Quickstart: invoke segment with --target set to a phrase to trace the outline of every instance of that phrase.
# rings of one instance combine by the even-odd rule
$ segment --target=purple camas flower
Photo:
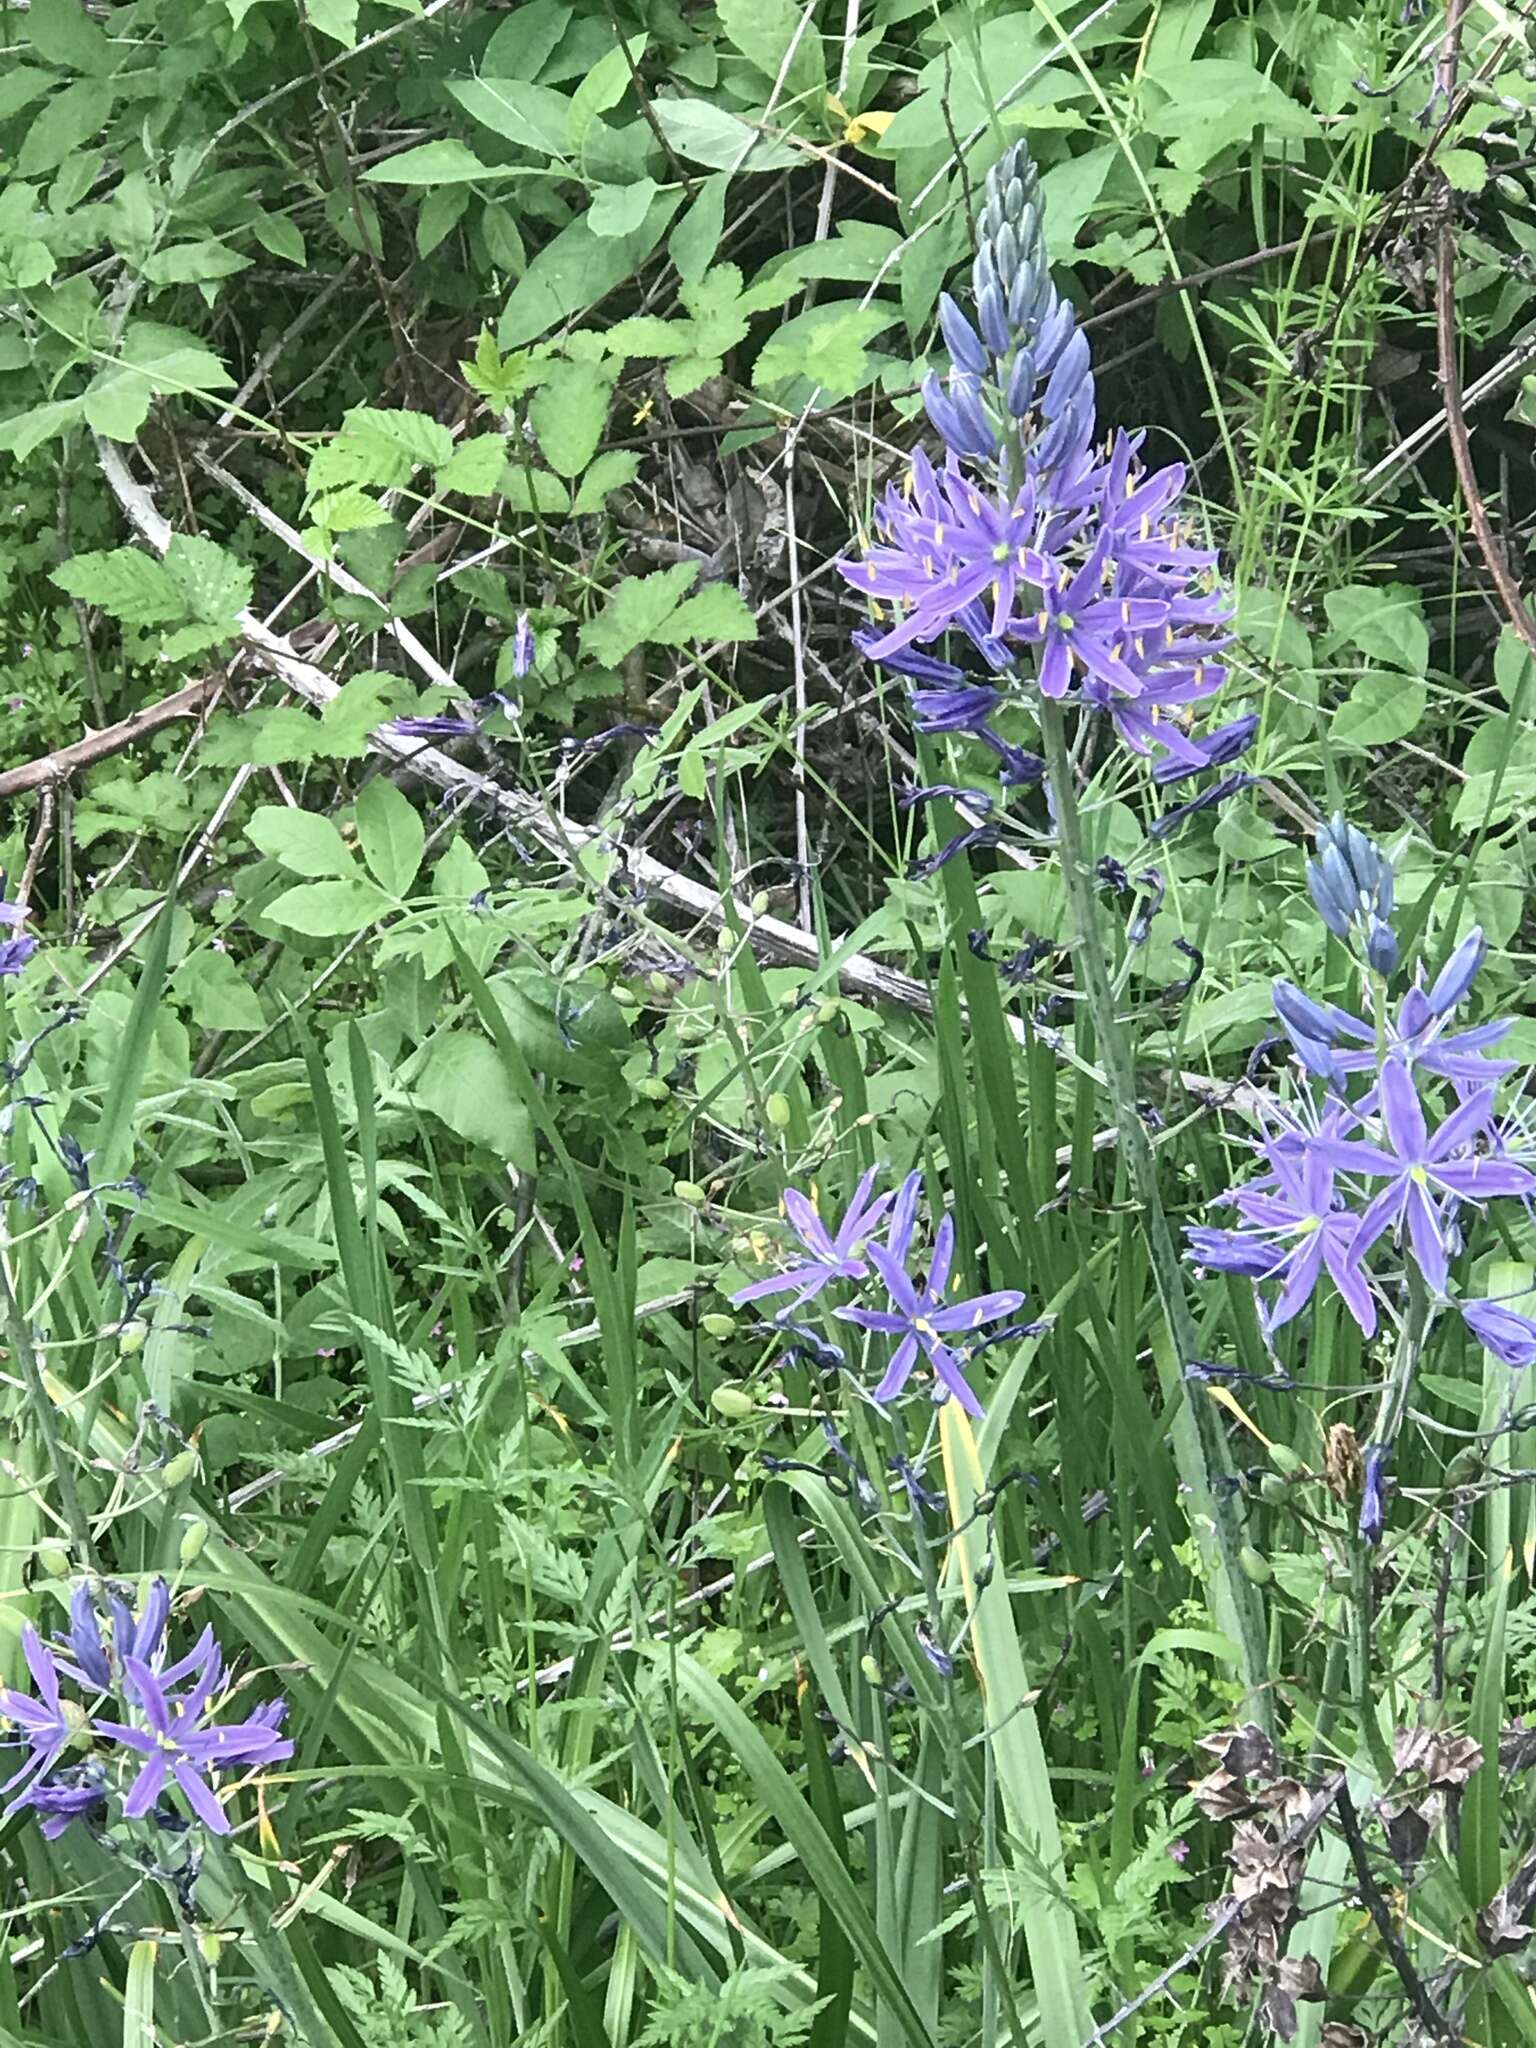
[[[1382,1068],[1377,1092],[1382,1142],[1331,1137],[1316,1140],[1319,1151],[1336,1168],[1387,1182],[1362,1213],[1350,1257],[1357,1264],[1382,1234],[1394,1224],[1405,1229],[1417,1266],[1434,1292],[1443,1294],[1448,1276],[1447,1202],[1524,1195],[1536,1188],[1536,1176],[1524,1165],[1478,1153],[1474,1146],[1491,1130],[1494,1088],[1490,1085],[1471,1094],[1431,1132],[1411,1075],[1400,1061],[1389,1058]]]
[[[38,1697],[0,1688],[0,1716],[14,1725],[28,1753],[21,1766],[0,1788],[0,1795],[13,1795],[4,1811],[6,1817],[23,1808],[37,1805],[53,1767],[87,1726],[87,1716],[77,1704],[61,1698],[60,1673],[53,1655],[44,1645],[36,1630],[28,1623],[21,1632],[22,1651]]]
[[[1536,1363],[1536,1322],[1494,1300],[1465,1302],[1460,1305],[1463,1319],[1480,1344],[1510,1369],[1524,1369]]]
[[[886,1309],[839,1308],[839,1318],[896,1340],[890,1362],[872,1397],[879,1404],[889,1403],[901,1393],[921,1357],[935,1373],[935,1398],[953,1397],[969,1414],[980,1415],[981,1407],[964,1376],[963,1362],[947,1339],[973,1332],[1014,1312],[1026,1298],[1017,1290],[998,1290],[959,1302],[945,1302],[953,1260],[954,1225],[947,1214],[938,1226],[928,1272],[921,1282],[912,1281],[906,1269],[911,1255],[921,1177],[914,1173],[905,1181],[896,1198],[888,1241],[869,1246],[869,1258],[884,1285],[890,1302]]]
[[[39,944],[37,938],[20,930],[30,913],[27,905],[0,900],[0,977],[18,975],[37,951]],[[16,934],[8,937],[2,935],[7,932]]]
[[[107,1740],[146,1758],[122,1802],[125,1819],[142,1818],[156,1807],[169,1782],[174,1781],[199,1819],[215,1834],[228,1834],[231,1826],[208,1780],[215,1771],[285,1760],[293,1755],[293,1744],[278,1734],[285,1706],[280,1700],[258,1709],[243,1722],[219,1724],[210,1720],[211,1704],[223,1677],[220,1653],[211,1644],[191,1691],[180,1698],[170,1693],[149,1666],[133,1657],[125,1665],[140,1723],[97,1722],[95,1732]]]
[[[1279,1280],[1280,1291],[1264,1320],[1271,1331],[1291,1320],[1312,1296],[1325,1269],[1364,1335],[1370,1337],[1376,1329],[1377,1313],[1370,1286],[1353,1255],[1359,1218],[1336,1200],[1334,1168],[1318,1144],[1318,1135],[1289,1122],[1267,1141],[1263,1153],[1269,1171],[1226,1197],[1244,1221],[1235,1231],[1192,1226],[1187,1232],[1191,1257],[1201,1266],[1258,1280]],[[1324,1121],[1320,1131],[1335,1133],[1342,1113],[1336,1109]]]
[[[835,1233],[829,1232],[810,1200],[796,1190],[787,1190],[782,1198],[786,1217],[807,1258],[780,1273],[752,1283],[732,1295],[733,1303],[740,1304],[780,1293],[794,1292],[800,1306],[836,1280],[862,1280],[868,1276],[869,1239],[896,1199],[890,1194],[871,1198],[878,1169],[872,1168],[862,1177]]]

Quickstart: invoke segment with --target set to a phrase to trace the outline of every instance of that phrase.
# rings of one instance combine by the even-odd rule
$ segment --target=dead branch
[[[89,766],[124,751],[140,739],[172,723],[200,716],[224,682],[224,677],[203,678],[145,706],[124,719],[43,756],[0,773],[0,798],[9,798],[52,785]]]

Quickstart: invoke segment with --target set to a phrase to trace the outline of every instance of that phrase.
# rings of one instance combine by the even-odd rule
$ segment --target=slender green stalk
[[[73,1469],[58,1430],[54,1408],[39,1367],[31,1329],[17,1299],[4,1258],[0,1256],[0,1319],[48,1464],[57,1485],[60,1507],[80,1564],[96,1570],[97,1562],[90,1524],[76,1488]]]
[[[1198,1339],[1179,1257],[1162,1203],[1151,1142],[1138,1109],[1134,1066],[1116,1011],[1110,971],[1099,928],[1093,874],[1085,849],[1073,780],[1064,713],[1059,703],[1040,699],[1039,719],[1058,836],[1062,872],[1075,938],[1074,963],[1095,1031],[1095,1044],[1109,1092],[1122,1155],[1146,1237],[1154,1282],[1172,1345],[1177,1377],[1164,1387],[1170,1402],[1179,1402],[1173,1421],[1173,1443],[1188,1513],[1204,1559],[1214,1620],[1238,1647],[1250,1714],[1266,1727],[1273,1713],[1267,1685],[1267,1634],[1262,1596],[1242,1570],[1243,1520],[1220,1421],[1211,1402],[1189,1396],[1182,1369],[1198,1355]]]

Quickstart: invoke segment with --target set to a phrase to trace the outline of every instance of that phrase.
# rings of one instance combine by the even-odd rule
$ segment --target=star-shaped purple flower
[[[862,1177],[835,1233],[830,1233],[811,1202],[796,1190],[786,1190],[783,1198],[784,1210],[797,1240],[809,1256],[783,1272],[752,1283],[732,1295],[733,1303],[740,1304],[780,1293],[796,1292],[798,1304],[809,1300],[834,1281],[866,1279],[868,1242],[894,1201],[891,1193],[871,1199],[879,1168],[872,1168]]]
[[[839,1318],[898,1340],[888,1366],[872,1397],[879,1404],[889,1403],[902,1391],[920,1357],[926,1358],[943,1393],[953,1397],[971,1416],[981,1415],[981,1406],[965,1379],[961,1360],[945,1338],[969,1333],[1016,1311],[1026,1300],[1022,1291],[1000,1289],[961,1302],[944,1302],[953,1260],[954,1225],[947,1214],[938,1226],[927,1277],[917,1284],[907,1274],[921,1177],[913,1173],[903,1185],[896,1200],[888,1243],[869,1246],[869,1257],[889,1293],[890,1309],[840,1308]]]
[[[1376,1094],[1385,1142],[1379,1145],[1357,1138],[1319,1140],[1318,1149],[1334,1167],[1388,1182],[1364,1210],[1349,1257],[1357,1265],[1389,1226],[1405,1226],[1413,1255],[1426,1281],[1436,1293],[1444,1293],[1449,1267],[1444,1205],[1447,1198],[1479,1201],[1495,1197],[1523,1195],[1536,1188],[1536,1175],[1522,1165],[1476,1153],[1472,1147],[1490,1131],[1495,1090],[1491,1084],[1474,1092],[1431,1133],[1412,1077],[1400,1059],[1386,1060]]]
[[[206,1658],[191,1692],[173,1697],[150,1667],[137,1658],[125,1659],[125,1669],[145,1725],[97,1722],[96,1734],[146,1758],[123,1802],[124,1818],[140,1818],[152,1811],[172,1779],[198,1818],[215,1834],[230,1834],[230,1824],[209,1780],[215,1771],[284,1760],[293,1754],[293,1744],[276,1732],[284,1710],[282,1701],[268,1703],[243,1722],[221,1725],[209,1720],[211,1703],[222,1679],[222,1660],[215,1648]]]
[[[0,1716],[14,1724],[29,1753],[18,1771],[0,1787],[0,1796],[15,1793],[4,1810],[5,1816],[36,1803],[54,1765],[86,1725],[84,1711],[61,1698],[57,1663],[31,1624],[24,1625],[21,1636],[23,1654],[37,1692],[37,1698],[9,1689],[0,1689]]]

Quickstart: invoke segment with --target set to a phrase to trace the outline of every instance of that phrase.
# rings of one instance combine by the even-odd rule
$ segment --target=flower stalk
[[[1143,1223],[1154,1283],[1176,1361],[1180,1385],[1165,1388],[1170,1400],[1183,1396],[1173,1420],[1173,1444],[1190,1518],[1205,1561],[1214,1619],[1238,1647],[1249,1712],[1263,1725],[1269,1719],[1267,1632],[1261,1592],[1242,1570],[1243,1526],[1236,1485],[1219,1421],[1209,1401],[1190,1397],[1183,1370],[1198,1354],[1199,1346],[1180,1261],[1162,1204],[1151,1142],[1138,1110],[1134,1066],[1117,1016],[1109,969],[1100,934],[1092,866],[1086,854],[1073,782],[1065,716],[1061,705],[1042,698],[1038,711],[1064,884],[1075,939],[1074,960],[1093,1028],[1128,1178]]]

